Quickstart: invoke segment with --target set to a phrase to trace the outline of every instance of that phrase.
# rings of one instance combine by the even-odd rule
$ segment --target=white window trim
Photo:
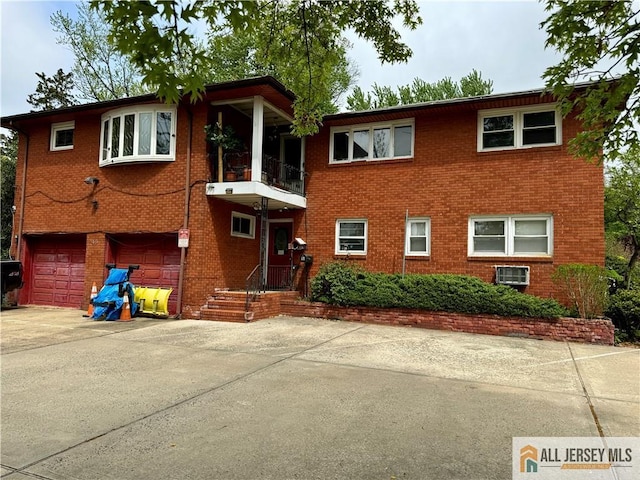
[[[337,219],[335,229],[335,255],[366,255],[368,247],[368,220],[363,218],[354,218],[352,219]],[[351,222],[360,222],[364,223],[364,250],[340,250],[340,238],[362,238],[360,237],[340,237],[340,227],[339,229],[341,223],[348,223]]]
[[[238,237],[242,238],[255,239],[255,229],[256,217],[252,215],[248,215],[240,212],[232,211],[231,220],[231,236]],[[239,232],[234,231],[233,226],[233,222],[234,218],[247,219],[250,221],[250,234],[246,234]]]
[[[558,104],[552,103],[542,105],[505,109],[500,109],[482,110],[478,111],[477,136],[477,148],[478,152],[522,149],[536,148],[550,146],[562,145],[562,117]],[[523,145],[524,114],[531,113],[544,112],[547,111],[555,111],[556,142],[540,144]],[[514,119],[514,146],[507,146],[484,148],[483,143],[484,124],[484,119],[488,117],[501,116],[504,115],[513,115]]]
[[[57,131],[74,130],[74,144],[75,142],[75,121],[70,121],[66,122],[55,123],[51,125],[50,150],[53,151],[69,150],[74,148],[74,145],[62,146],[55,146],[56,136]]]
[[[415,133],[415,120],[412,118],[387,122],[355,124],[351,125],[335,127],[331,127],[330,132],[329,159],[329,164],[344,164],[363,161],[372,162],[411,158],[414,156]],[[369,130],[369,146],[368,151],[371,156],[373,149],[373,131],[376,129],[388,128],[393,129],[399,127],[411,127],[411,151],[409,155],[374,158],[370,156],[366,158],[353,159],[353,140],[355,131]],[[344,160],[333,160],[334,144],[334,135],[337,133],[343,133],[345,132],[349,133],[348,159]],[[394,134],[391,135],[390,151],[393,152],[394,146]]]
[[[468,225],[468,256],[473,257],[540,257],[545,258],[553,256],[553,216],[548,214],[540,214],[536,215],[491,216],[474,216],[469,218]],[[521,220],[545,220],[547,223],[547,253],[531,252],[515,253],[515,222]],[[505,221],[505,247],[506,251],[504,253],[496,252],[474,252],[474,221]]]
[[[177,108],[161,104],[154,104],[152,105],[140,105],[112,110],[102,115],[101,120],[100,139],[99,162],[99,167],[120,164],[125,164],[147,162],[171,162],[175,160],[177,118]],[[133,150],[134,154],[129,156],[120,156],[114,159],[111,158],[112,126],[113,119],[119,117],[121,120],[119,147],[121,153],[124,145],[124,120],[125,116],[135,114],[135,121],[133,141]],[[164,155],[155,153],[156,143],[157,113],[171,113],[171,124],[169,154]],[[143,155],[137,154],[139,143],[139,128],[140,126],[139,117],[141,113],[152,113],[151,134],[151,147],[154,153]],[[104,146],[104,125],[107,120],[109,123],[109,133],[107,142],[108,144]],[[109,151],[109,157],[103,160],[103,152],[105,148]]]
[[[423,257],[430,256],[430,248],[431,234],[430,217],[411,217],[407,219],[405,227],[405,256],[421,256]],[[425,234],[426,232],[426,251],[422,252],[412,252],[410,247],[411,233],[411,223],[426,223]]]

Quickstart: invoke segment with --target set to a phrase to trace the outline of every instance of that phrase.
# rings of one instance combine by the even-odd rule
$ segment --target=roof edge
[[[328,121],[346,118],[356,118],[365,116],[378,115],[385,113],[390,113],[419,110],[420,109],[453,106],[463,104],[477,103],[490,100],[497,100],[548,94],[552,94],[551,90],[544,87],[542,88],[512,92],[465,97],[439,100],[372,109],[368,110],[349,111],[326,115],[323,120]],[[590,81],[588,82],[583,82],[572,85],[574,89],[582,90],[601,82],[599,81]],[[607,82],[614,82],[617,80],[614,79]]]
[[[0,125],[5,128],[12,129],[17,127],[13,124],[20,121],[41,118],[49,116],[87,111],[92,109],[113,108],[125,105],[146,102],[160,99],[155,93],[150,93],[141,95],[111,100],[81,104],[50,110],[38,111],[4,116],[0,117]],[[207,93],[224,90],[262,85],[268,85],[272,87],[277,91],[291,100],[295,100],[295,95],[280,82],[272,76],[261,76],[204,85],[204,92]]]

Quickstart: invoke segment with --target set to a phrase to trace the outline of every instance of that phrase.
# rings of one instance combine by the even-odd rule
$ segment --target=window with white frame
[[[414,134],[414,120],[410,119],[385,123],[365,124],[331,128],[330,153],[330,163],[345,163],[355,161],[363,161],[384,160],[398,158],[408,158],[413,156]]]
[[[481,217],[473,217],[469,219],[468,253],[472,256],[552,256],[553,234],[553,224],[551,215],[538,215],[533,216]]]
[[[430,218],[408,218],[406,225],[406,237],[405,254],[411,256],[428,256],[430,253]]]
[[[174,161],[175,154],[176,109],[165,105],[145,105],[110,111],[102,116],[100,166],[121,163],[160,161]]]
[[[366,254],[367,250],[367,219],[340,219],[336,221],[336,237],[335,254]]]
[[[50,150],[54,151],[59,150],[64,150],[73,149],[74,143],[74,136],[75,124],[74,120],[69,122],[55,123],[51,125],[51,135]]]
[[[231,231],[231,235],[238,237],[254,239],[255,237],[255,216],[245,214],[237,212],[232,212]]]
[[[479,112],[478,131],[478,150],[480,151],[535,147],[539,146],[560,145],[562,136],[561,129],[562,118],[556,105],[546,105],[518,109],[498,110],[485,110]]]

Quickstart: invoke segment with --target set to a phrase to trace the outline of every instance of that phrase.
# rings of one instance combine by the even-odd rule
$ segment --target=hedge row
[[[365,306],[385,308],[397,307],[438,311],[478,314],[494,314],[504,316],[555,318],[568,315],[568,310],[554,300],[541,298],[521,293],[511,287],[486,283],[476,277],[450,274],[410,275],[371,273],[345,262],[335,262],[322,265],[311,284],[312,300],[342,306]]]

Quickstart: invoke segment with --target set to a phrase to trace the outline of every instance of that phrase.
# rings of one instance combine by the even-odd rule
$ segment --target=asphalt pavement
[[[79,310],[23,307],[1,313],[1,438],[0,449],[1,478],[10,480],[113,479],[387,479],[512,479],[512,437],[640,436],[640,350],[634,349],[362,324],[305,318],[279,317],[246,324],[182,320],[136,319],[128,323],[90,321]]]

